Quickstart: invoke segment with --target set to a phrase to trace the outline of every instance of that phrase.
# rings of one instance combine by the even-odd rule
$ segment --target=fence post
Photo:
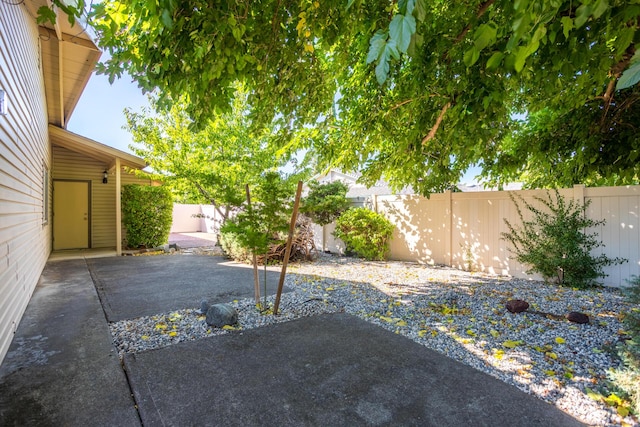
[[[585,185],[583,184],[575,184],[573,187],[573,199],[581,205],[584,203],[585,195]]]
[[[448,190],[444,192],[446,199],[446,221],[445,225],[446,229],[445,236],[446,236],[445,247],[445,254],[447,254],[448,260],[447,265],[452,266],[453,253],[452,248],[453,233],[453,229],[452,225],[453,223],[452,200],[452,190]]]
[[[580,206],[584,206],[585,200],[585,185],[583,184],[575,184],[573,187],[573,198],[576,203]],[[583,215],[586,215],[586,212],[583,212]]]

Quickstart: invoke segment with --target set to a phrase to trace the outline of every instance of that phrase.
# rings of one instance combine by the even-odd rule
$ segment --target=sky
[[[124,78],[117,80],[111,86],[106,75],[98,75],[94,73],[90,79],[67,125],[67,130],[120,150],[131,153],[129,146],[132,142],[131,135],[125,130],[121,128],[127,123],[122,110],[129,108],[136,112],[140,112],[141,108],[149,105],[147,98],[131,79]]]

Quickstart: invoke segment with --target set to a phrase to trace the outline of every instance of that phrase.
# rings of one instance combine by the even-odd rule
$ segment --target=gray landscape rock
[[[206,313],[206,323],[212,326],[217,327],[222,327],[226,325],[233,325],[237,323],[238,319],[238,314],[235,308],[234,308],[228,304],[215,304],[211,305]]]
[[[201,313],[206,315],[210,307],[210,305],[207,300],[202,300],[200,304],[200,311]]]

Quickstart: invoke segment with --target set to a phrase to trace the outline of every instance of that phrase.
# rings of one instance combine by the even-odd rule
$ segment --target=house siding
[[[4,358],[20,320],[34,290],[51,250],[51,227],[44,210],[51,205],[42,201],[49,192],[45,188],[44,170],[51,170],[51,154],[49,146],[45,93],[40,61],[38,30],[35,20],[29,13],[24,5],[0,2],[0,89],[5,90],[8,107],[6,116],[0,115],[0,362]]]
[[[90,219],[91,223],[90,238],[90,244],[92,248],[116,248],[116,238],[115,229],[116,223],[115,178],[113,170],[109,175],[107,184],[103,184],[103,172],[109,167],[102,162],[61,147],[53,146],[53,179],[58,180],[91,181]],[[123,171],[121,175],[122,185],[134,183],[144,185],[150,185],[151,181],[138,178],[134,175]]]

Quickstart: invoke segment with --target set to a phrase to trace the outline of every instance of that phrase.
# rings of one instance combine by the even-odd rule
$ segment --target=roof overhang
[[[49,23],[39,26],[42,70],[44,79],[49,123],[65,128],[94,69],[101,55],[101,51],[97,47],[87,29],[87,24],[78,19],[73,26],[69,23],[67,15],[60,10],[56,10],[57,17],[55,25]],[[40,6],[51,6],[50,0],[31,0],[24,3],[35,17]]]
[[[142,159],[133,155],[108,146],[66,130],[54,125],[50,124],[49,129],[50,140],[52,144],[87,156],[105,163],[107,169],[113,168],[116,163],[116,159],[120,159],[120,165],[135,169],[142,169],[147,166],[146,162]]]

